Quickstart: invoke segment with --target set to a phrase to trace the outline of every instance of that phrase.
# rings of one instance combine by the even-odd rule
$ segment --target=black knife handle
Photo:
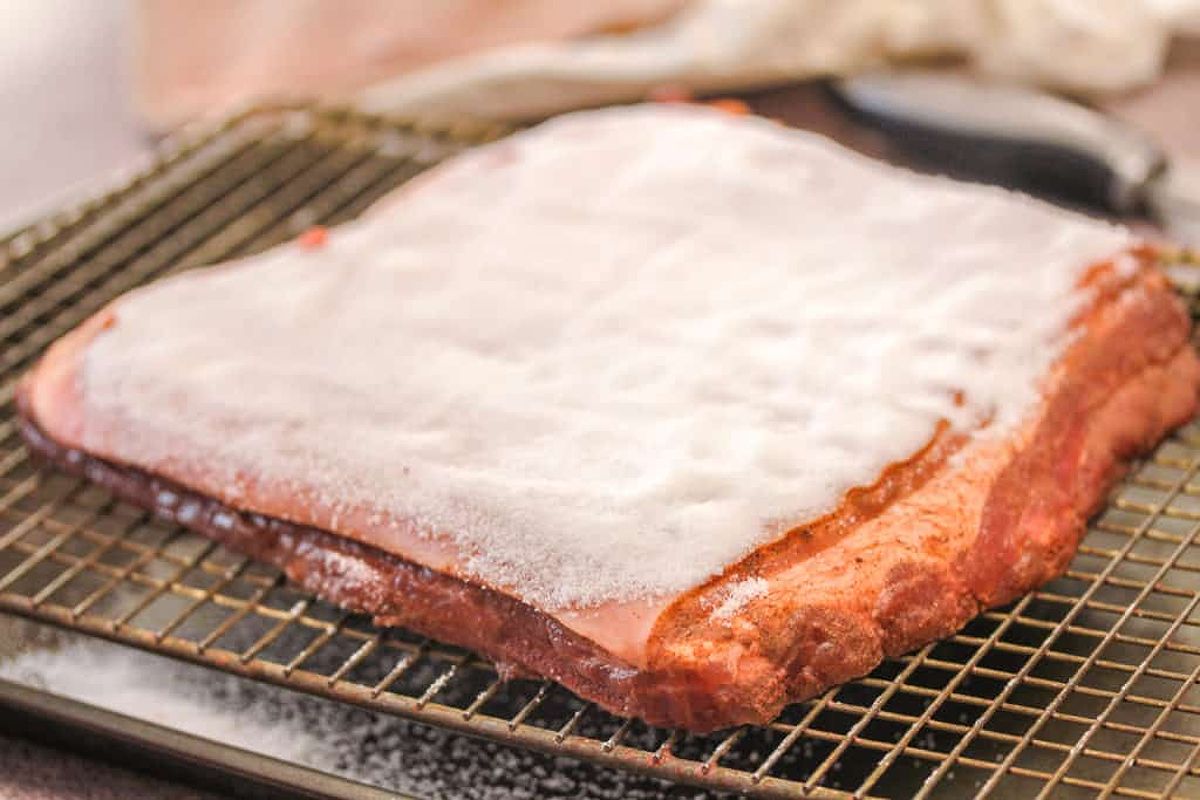
[[[1125,216],[1145,213],[1147,183],[1166,168],[1165,156],[1144,134],[1089,108],[1039,91],[1004,84],[984,82],[954,73],[930,71],[903,71],[860,75],[831,82],[832,93],[859,118],[889,134],[889,141],[907,156],[941,172],[995,183]]]

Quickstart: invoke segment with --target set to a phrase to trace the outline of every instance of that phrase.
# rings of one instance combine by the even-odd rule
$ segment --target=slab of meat
[[[578,114],[467,155],[429,173],[323,243],[308,239],[226,267],[192,272],[124,296],[55,345],[18,388],[25,438],[39,454],[185,526],[282,568],[298,584],[343,605],[475,650],[519,672],[546,675],[615,712],[698,730],[769,720],[783,705],[868,671],[882,659],[955,631],[982,608],[1006,602],[1061,572],[1122,463],[1194,413],[1200,376],[1186,312],[1155,267],[1156,254],[1121,231],[1007,193],[906,174],[769,123],[696,109],[637,109]]]

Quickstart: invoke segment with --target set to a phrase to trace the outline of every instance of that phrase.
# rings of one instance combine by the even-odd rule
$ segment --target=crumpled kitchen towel
[[[452,115],[467,113],[499,118],[541,116],[579,106],[639,99],[657,85],[676,84],[701,92],[721,92],[821,75],[848,73],[892,62],[938,57],[959,58],[981,73],[1079,93],[1109,93],[1148,84],[1160,74],[1173,36],[1200,34],[1200,0],[695,0],[664,22],[627,33],[513,47],[460,58],[373,85],[359,95],[369,109]]]
[[[699,92],[727,92],[916,59],[941,58],[965,62],[981,73],[1082,93],[1111,93],[1150,83],[1161,73],[1169,43],[1175,36],[1200,34],[1200,0],[607,0],[603,4],[554,0],[234,0],[142,0],[136,7],[136,93],[143,116],[159,129],[265,94],[355,98],[370,110],[508,118],[536,117],[586,105],[635,100],[664,83]]]

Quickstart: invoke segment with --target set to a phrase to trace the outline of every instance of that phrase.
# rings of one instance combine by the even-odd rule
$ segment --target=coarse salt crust
[[[760,597],[766,596],[769,590],[769,581],[759,577],[751,577],[732,582],[723,592],[719,602],[713,604],[710,608],[712,618],[725,620],[730,619],[749,602]]]
[[[209,481],[234,505],[255,481],[270,480],[328,511],[332,530],[350,535],[361,520],[396,533],[379,545],[413,558],[419,539],[447,541],[460,556],[456,571],[547,610],[665,597],[697,585],[789,528],[833,509],[846,492],[923,447],[943,419],[962,432],[1006,432],[1037,402],[1040,379],[1065,347],[1070,319],[1087,299],[1077,285],[1089,266],[1117,256],[1133,242],[1128,232],[1004,191],[918,175],[865,159],[821,137],[701,108],[650,106],[573,114],[464,155],[430,172],[357,222],[337,228],[318,249],[288,244],[237,264],[192,272],[130,293],[114,304],[115,323],[88,346],[82,371],[83,449],[176,478],[180,454],[210,470]]]

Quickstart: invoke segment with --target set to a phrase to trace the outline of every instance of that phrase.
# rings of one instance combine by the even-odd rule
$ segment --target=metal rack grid
[[[490,665],[465,652],[394,629],[383,630],[286,586],[279,574],[115,501],[100,488],[32,465],[15,429],[12,400],[15,382],[45,346],[120,292],[163,274],[245,254],[295,235],[313,224],[345,221],[387,191],[459,147],[500,134],[487,128],[423,129],[385,118],[283,107],[248,112],[214,129],[173,140],[150,166],[101,197],[0,242],[0,502],[0,608],[232,672],[476,735],[693,784],[763,796],[1159,797],[1200,795],[1200,541],[1200,424],[1187,425],[1132,471],[1096,520],[1066,575],[1005,609],[983,614],[959,634],[879,667],[872,675],[790,708],[774,723],[706,736],[655,729],[604,713],[550,682],[501,681]]]

